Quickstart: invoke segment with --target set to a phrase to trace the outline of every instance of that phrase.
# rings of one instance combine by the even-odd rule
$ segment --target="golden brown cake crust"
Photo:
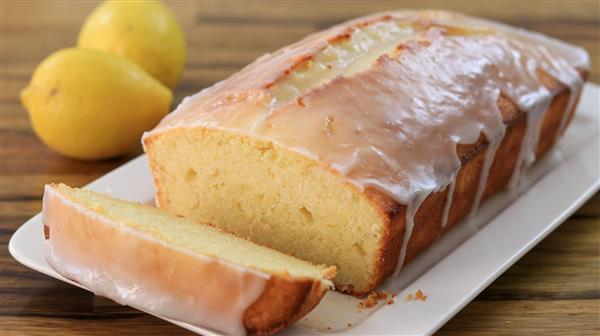
[[[251,335],[270,335],[279,331],[292,324],[312,310],[320,301],[328,289],[321,282],[308,279],[302,280],[274,276],[268,282],[265,289],[259,299],[250,306],[244,315],[244,325],[247,331]],[[333,277],[333,271],[330,277]]]

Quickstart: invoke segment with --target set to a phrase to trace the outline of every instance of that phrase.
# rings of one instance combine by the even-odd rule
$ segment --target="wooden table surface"
[[[18,99],[19,91],[26,85],[35,66],[46,56],[56,50],[74,45],[79,27],[96,3],[83,1],[11,2],[2,0],[1,5],[1,90],[0,263],[0,330],[2,335],[134,335],[185,335],[189,332],[147,315],[53,279],[22,266],[9,256],[7,245],[12,233],[30,217],[40,211],[43,184],[50,182],[63,182],[75,186],[82,186],[134,157],[93,163],[70,160],[57,155],[41,144],[32,131],[26,114]],[[413,7],[446,8],[499,20],[544,33],[584,47],[590,52],[592,62],[591,81],[599,82],[600,33],[598,1],[581,2],[569,1],[535,2],[428,2],[304,2],[286,3],[200,2],[168,2],[184,28],[188,43],[189,57],[183,80],[175,91],[175,101],[235,72],[259,55],[295,41],[313,31],[362,14],[382,10]],[[598,335],[600,312],[600,195],[596,194],[588,203],[497,280],[440,330],[439,334],[515,334]]]

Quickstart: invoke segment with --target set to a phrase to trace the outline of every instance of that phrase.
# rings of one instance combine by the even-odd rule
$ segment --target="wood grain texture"
[[[18,93],[27,83],[35,66],[53,51],[74,45],[79,27],[97,3],[85,1],[40,2],[36,1],[1,1],[0,141],[0,335],[138,335],[190,335],[186,331],[155,318],[55,280],[20,265],[8,255],[7,244],[15,229],[40,209],[43,184],[50,182],[62,182],[75,186],[82,186],[132,158],[135,154],[115,160],[92,163],[66,159],[47,149],[33,134],[26,114],[19,102]],[[550,35],[584,47],[590,52],[592,63],[590,81],[600,82],[600,25],[598,1],[529,2],[505,1],[478,2],[422,1],[376,2],[372,1],[332,2],[272,2],[208,1],[200,2],[167,2],[184,27],[189,49],[187,66],[181,84],[176,88],[174,102],[235,72],[258,56],[295,41],[311,32],[359,15],[382,10],[402,8],[444,8],[495,19]],[[438,334],[461,335],[502,334],[597,335],[600,331],[600,197],[598,193],[574,215],[496,281],[444,327]]]

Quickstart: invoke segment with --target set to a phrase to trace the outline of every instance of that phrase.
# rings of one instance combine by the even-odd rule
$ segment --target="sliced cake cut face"
[[[575,108],[589,64],[587,51],[550,38],[492,22],[445,11],[401,11],[376,14],[339,24],[256,60],[234,75],[186,99],[153,130],[145,134],[143,140],[157,188],[157,205],[170,211],[199,220],[206,220],[269,246],[314,262],[337,264],[336,288],[358,295],[365,294],[390,275],[398,273],[403,265],[453,225],[446,224],[476,213],[479,204],[490,194],[488,185],[494,185],[494,193],[506,186],[518,186],[523,169],[533,163],[538,155],[563,132]],[[548,122],[557,126],[548,132]]]
[[[386,215],[359,191],[337,174],[325,170],[313,161],[295,153],[267,142],[218,131],[191,129],[171,134],[151,145],[150,157],[159,159],[154,169],[155,178],[160,184],[157,200],[160,207],[196,220],[210,219],[220,227],[251,238],[256,242],[310,261],[334,265],[344,270],[336,275],[336,285],[353,284],[365,289],[371,287],[376,272],[380,243],[389,233],[382,223]]]
[[[46,186],[44,198],[43,220],[46,227],[46,258],[53,268],[65,277],[80,283],[95,293],[129,305],[167,317],[233,334],[250,333],[269,334],[290,324],[312,309],[330,286],[335,269],[323,266],[316,266],[227,233],[213,227],[177,217],[159,209],[119,200],[90,191],[70,188],[64,185]],[[269,298],[274,305],[265,312],[265,302]],[[285,307],[276,305],[291,299]]]

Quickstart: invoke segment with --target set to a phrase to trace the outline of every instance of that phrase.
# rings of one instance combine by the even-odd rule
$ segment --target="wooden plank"
[[[105,318],[84,317],[80,318],[71,318],[48,316],[23,316],[19,317],[7,316],[0,317],[2,335],[9,336],[20,336],[24,335],[37,336],[47,336],[50,331],[60,331],[60,335],[68,336],[95,335],[120,335],[124,336],[131,335],[138,335],[159,336],[170,335],[174,336],[183,335],[195,335],[195,334],[154,317],[145,314],[122,318],[116,318],[112,316]]]
[[[475,301],[440,330],[439,335],[555,335],[559,336],[568,335],[598,335],[598,300],[502,300],[500,301]]]

